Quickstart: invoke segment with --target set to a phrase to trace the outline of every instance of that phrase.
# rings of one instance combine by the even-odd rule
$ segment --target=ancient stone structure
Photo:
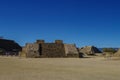
[[[95,47],[93,46],[86,46],[81,48],[80,47],[79,52],[82,53],[89,55],[95,55],[95,53],[101,53],[101,51]]]
[[[46,43],[44,44],[40,44],[41,46],[41,56],[44,57],[65,57],[64,45],[63,44],[51,43]]]
[[[0,39],[0,49],[4,50],[4,54],[3,52],[2,55],[18,55],[18,52],[22,50],[21,46],[19,44],[12,40],[2,39]]]
[[[26,54],[27,54],[26,47],[22,47],[22,51],[19,52],[19,57],[27,57]]]
[[[75,44],[64,44],[65,50],[65,55],[68,57],[79,57],[79,53],[77,49]]]
[[[55,43],[58,44],[63,44],[63,41],[61,40],[55,40]]]
[[[39,44],[33,43],[35,44],[31,44],[29,43],[27,44],[26,45],[26,53],[27,51],[26,56],[29,57],[39,57]]]
[[[55,40],[55,42],[53,43],[45,43],[45,41],[43,40],[38,40],[34,43],[32,43],[26,44],[26,45],[23,49],[21,53],[20,51],[20,56],[24,56],[32,58],[37,57],[45,57],[49,58],[50,56],[50,58],[55,57],[53,58],[60,57],[79,57],[79,56],[76,46],[71,44],[64,44],[62,40]]]
[[[20,56],[22,56],[34,58],[39,57],[39,44],[35,43],[27,43],[25,47],[22,48],[22,52],[20,52]]]
[[[38,44],[42,44],[46,42],[43,40],[37,40],[36,43]]]
[[[113,55],[116,57],[120,57],[120,49],[118,49],[118,51]]]

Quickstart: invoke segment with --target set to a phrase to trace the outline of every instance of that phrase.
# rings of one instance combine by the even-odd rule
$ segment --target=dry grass
[[[103,58],[87,58],[83,59],[75,58],[47,58],[31,59],[21,58],[21,59],[17,57],[0,57],[0,80],[120,80],[120,61],[118,60],[115,61],[111,60],[107,60]]]

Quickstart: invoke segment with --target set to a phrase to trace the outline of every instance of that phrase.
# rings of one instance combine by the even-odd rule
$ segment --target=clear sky
[[[38,39],[43,39],[47,41],[45,42],[52,42],[57,39],[65,40],[63,41],[66,43],[74,43],[79,47],[90,45],[94,45],[98,47],[120,47],[120,1],[118,0],[0,0],[0,36],[2,36],[5,38],[14,40],[23,46],[25,43],[30,42],[35,42],[37,38]]]

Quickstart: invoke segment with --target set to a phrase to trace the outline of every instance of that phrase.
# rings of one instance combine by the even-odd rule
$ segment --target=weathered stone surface
[[[55,40],[55,43],[58,44],[63,44],[63,41],[61,40]]]
[[[27,51],[25,47],[24,48],[23,46],[22,51],[19,52],[19,57],[28,57],[26,56],[27,52]]]
[[[41,44],[41,53],[42,51],[41,56],[44,57],[65,57],[64,45],[63,44],[49,43],[44,43],[46,44]]]
[[[118,51],[113,55],[116,57],[120,57],[120,49],[118,49]]]
[[[66,44],[64,45],[62,40],[55,40],[55,43],[44,43],[44,40],[37,40],[36,43],[31,43],[25,44],[27,45],[23,48],[21,54],[20,52],[20,56],[24,56],[32,58],[35,57],[42,57],[40,58],[45,57],[49,58],[50,56],[50,58],[55,57],[53,58],[64,57],[79,57],[79,52],[77,50],[76,46],[72,44]]]
[[[65,49],[65,53],[67,57],[79,57],[79,53],[75,45],[73,44],[64,44]]]
[[[24,49],[23,47],[23,54],[26,53],[26,57],[32,57],[30,58],[39,57],[39,44],[33,43],[35,44],[31,43],[27,43],[25,47]]]
[[[43,40],[37,40],[36,43],[39,44],[45,43],[45,41]]]
[[[99,51],[96,47],[92,46],[86,46],[81,48],[80,47],[79,52],[82,53],[89,55],[95,55],[95,53],[101,53],[101,51]]]
[[[64,45],[62,40],[56,40],[55,43],[44,43],[44,40],[37,40],[36,43],[27,43],[26,45],[22,50],[22,52],[20,52],[20,56],[24,56],[32,58],[35,57],[65,57],[65,52]]]

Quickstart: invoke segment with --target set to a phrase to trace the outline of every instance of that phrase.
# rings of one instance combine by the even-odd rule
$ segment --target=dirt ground
[[[76,58],[36,58],[38,59],[32,58],[27,58],[9,57],[4,57],[0,56],[0,80],[120,80],[120,60],[111,60],[99,57],[91,58],[82,58],[84,59]]]

